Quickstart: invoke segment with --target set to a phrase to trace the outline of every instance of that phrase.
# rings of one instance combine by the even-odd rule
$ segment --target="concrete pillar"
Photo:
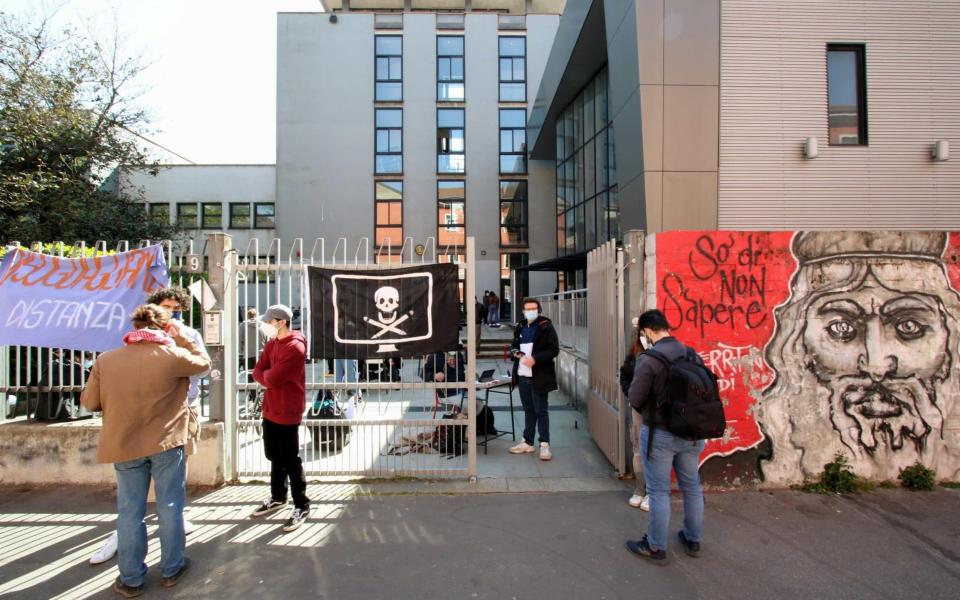
[[[227,280],[225,276],[224,261],[227,252],[231,251],[232,241],[230,235],[223,233],[208,234],[207,252],[208,262],[208,283],[213,291],[216,302],[211,311],[224,311],[224,294]],[[207,345],[208,353],[211,359],[209,398],[210,404],[210,420],[224,422],[226,406],[225,385],[224,373],[226,356],[224,345],[216,346]],[[225,331],[236,324],[227,320],[225,314],[221,324]]]
[[[624,302],[624,332],[625,349],[629,349],[633,341],[633,335],[632,320],[645,310],[644,255],[645,233],[641,230],[634,229],[624,233],[623,239],[624,288],[625,297]]]

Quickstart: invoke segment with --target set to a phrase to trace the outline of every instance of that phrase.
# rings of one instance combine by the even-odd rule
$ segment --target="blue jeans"
[[[499,305],[490,305],[488,309],[487,321],[490,325],[499,323],[500,319],[499,314]]]
[[[705,445],[704,441],[690,441],[676,436],[665,429],[656,428],[653,437],[652,447],[648,456],[647,450],[650,431],[648,424],[643,424],[640,434],[640,447],[647,493],[650,500],[650,512],[647,539],[650,547],[656,550],[666,550],[671,509],[670,500],[671,468],[675,471],[679,487],[683,495],[684,511],[683,532],[688,541],[701,542],[704,510],[703,496],[699,475],[699,457]]]
[[[144,521],[149,483],[152,476],[154,481],[156,497],[156,508],[159,519],[159,538],[161,546],[161,568],[164,577],[175,575],[184,564],[185,536],[183,522],[183,513],[185,502],[185,451],[181,446],[164,452],[114,465],[117,479],[117,503],[118,565],[122,582],[135,588],[143,584],[148,569],[144,561],[147,551],[147,535]]]
[[[523,437],[527,444],[533,445],[535,432],[539,430],[539,441],[550,443],[549,428],[548,393],[537,392],[533,387],[529,377],[518,377],[518,389],[525,416],[525,422]]]
[[[336,383],[346,382],[347,383],[355,383],[358,381],[357,362],[351,359],[335,359],[334,361],[335,379]]]

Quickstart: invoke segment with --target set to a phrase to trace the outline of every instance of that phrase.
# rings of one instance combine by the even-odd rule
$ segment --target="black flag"
[[[397,356],[410,357],[457,349],[459,338],[458,266],[454,264],[438,264],[392,269],[362,270],[341,270],[307,266],[307,303],[311,311],[309,330],[310,356],[317,359],[332,358],[369,359]]]

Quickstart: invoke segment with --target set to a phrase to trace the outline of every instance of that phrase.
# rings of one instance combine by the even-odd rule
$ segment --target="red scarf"
[[[174,345],[174,340],[163,331],[144,328],[132,331],[124,335],[123,339],[124,345],[129,345],[137,343],[155,343],[165,345]]]

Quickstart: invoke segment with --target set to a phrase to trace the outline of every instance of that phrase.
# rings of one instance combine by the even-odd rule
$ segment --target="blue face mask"
[[[530,311],[524,311],[524,316],[528,322],[532,322],[536,320],[539,314],[537,310]]]
[[[172,318],[176,320],[182,320],[182,311],[172,311]]]

